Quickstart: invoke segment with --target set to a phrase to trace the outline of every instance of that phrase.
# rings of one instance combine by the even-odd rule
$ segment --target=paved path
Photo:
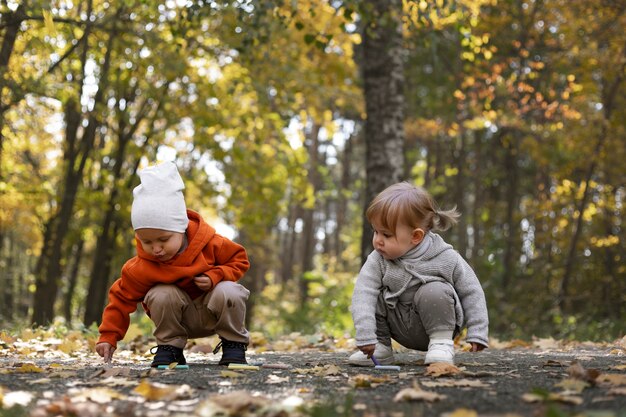
[[[31,358],[0,356],[0,396],[5,403],[0,415],[40,417],[57,415],[98,416],[260,416],[269,417],[324,416],[394,417],[407,416],[561,416],[626,417],[626,350],[620,346],[579,345],[573,350],[535,348],[491,349],[478,353],[457,352],[457,365],[462,373],[449,376],[428,376],[420,353],[402,352],[395,356],[401,371],[388,371],[351,367],[345,362],[349,352],[307,349],[296,352],[249,352],[249,362],[288,366],[288,370],[262,367],[258,370],[244,370],[231,374],[217,364],[213,354],[186,353],[189,370],[150,371],[148,358],[140,362],[119,352],[112,367],[104,367],[93,356],[82,359]],[[414,388],[403,393],[418,396],[412,401],[394,401],[400,390]],[[18,403],[9,410],[7,404]],[[572,363],[580,364],[572,369]]]

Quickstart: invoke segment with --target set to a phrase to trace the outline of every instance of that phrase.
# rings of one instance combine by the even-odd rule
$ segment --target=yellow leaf
[[[43,372],[43,369],[31,363],[26,363],[16,370],[16,372],[27,373],[39,373]]]
[[[52,14],[50,11],[44,10],[42,12],[43,16],[44,24],[49,36],[54,37],[57,35],[53,19]]]
[[[469,409],[463,408],[459,408],[448,414],[447,413],[447,417],[478,417],[478,413],[476,411]]]
[[[583,380],[567,378],[554,385],[561,388],[569,392],[572,392],[577,394],[582,393],[585,388],[589,387],[589,384]]]
[[[142,396],[146,399],[150,401],[169,400],[173,399],[177,397],[177,393],[175,389],[171,386],[165,384],[155,383],[151,383],[145,380],[144,380],[132,391]]]

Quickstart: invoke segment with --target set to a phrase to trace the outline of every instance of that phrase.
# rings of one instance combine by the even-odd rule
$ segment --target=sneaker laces
[[[247,344],[240,342],[236,342],[230,341],[223,339],[222,338],[213,351],[213,354],[217,354],[218,351],[219,353],[220,348],[242,348],[245,352],[247,349]]]
[[[151,354],[156,354],[156,352],[160,347],[160,349],[168,351],[174,354],[175,355],[176,355],[180,352],[174,346],[166,345],[156,345],[158,346],[154,346],[149,350]]]

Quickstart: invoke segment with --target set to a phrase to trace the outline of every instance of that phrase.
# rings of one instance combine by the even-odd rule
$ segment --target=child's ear
[[[415,228],[417,229],[414,229],[412,234],[412,238],[411,242],[416,245],[420,243],[423,239],[425,234],[424,230],[420,228]]]

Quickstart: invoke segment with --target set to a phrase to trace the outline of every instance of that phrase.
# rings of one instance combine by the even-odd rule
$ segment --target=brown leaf
[[[421,381],[422,385],[429,387],[462,387],[485,388],[490,386],[490,385],[478,380],[473,380],[465,378],[456,380],[454,379],[443,379],[435,381]]]
[[[601,373],[596,369],[585,369],[578,361],[574,361],[567,370],[568,374],[571,378],[577,379],[588,382],[595,385],[596,380]]]
[[[256,397],[245,391],[236,391],[220,395],[215,395],[200,404],[194,413],[199,416],[213,416],[217,415],[238,416],[247,415],[248,412],[252,412],[265,405],[269,404],[269,400],[261,397]]]
[[[383,383],[391,382],[391,377],[387,376],[382,377],[373,375],[365,374],[359,374],[350,378],[349,384],[356,388],[367,388],[374,387]]]
[[[442,376],[449,375],[453,375],[460,374],[461,370],[454,365],[446,363],[432,363],[426,368],[425,375],[434,377],[435,378]]]
[[[626,374],[603,374],[598,377],[597,382],[598,382],[614,386],[626,386]]]

